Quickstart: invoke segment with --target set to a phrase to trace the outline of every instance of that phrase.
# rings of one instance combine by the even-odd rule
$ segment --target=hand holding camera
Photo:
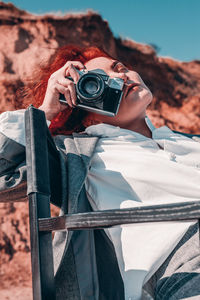
[[[66,109],[66,104],[64,104],[59,101],[60,95],[64,96],[66,103],[71,107],[75,106],[77,97],[76,95],[76,91],[74,83],[76,83],[80,76],[77,69],[83,69],[84,65],[78,61],[68,61],[63,67],[59,69],[51,75],[49,79],[45,96],[43,103],[39,108],[45,112],[46,119],[51,121],[58,113]],[[67,78],[68,75],[73,81]]]
[[[65,65],[50,76],[43,104],[38,108],[44,111],[48,120],[52,120],[58,113],[66,108],[66,104],[71,107],[77,106],[82,109],[110,116],[114,116],[117,114],[123,94],[124,81],[120,78],[110,78],[103,70],[99,69],[88,71],[84,70],[84,65],[78,61],[68,61]]]

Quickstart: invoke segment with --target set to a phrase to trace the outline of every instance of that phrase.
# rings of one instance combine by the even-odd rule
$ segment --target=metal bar
[[[169,221],[189,220],[200,219],[200,201],[195,201],[193,202],[186,202],[171,204],[167,204],[152,206],[143,206],[126,209],[108,210],[86,213],[70,214],[58,217],[42,219],[43,218],[39,219],[39,230],[42,231],[72,230],[89,229],[106,228],[118,225],[136,223],[150,222]]]
[[[39,232],[38,227],[38,218],[43,218],[50,217],[50,198],[49,175],[47,139],[46,135],[47,129],[45,116],[43,112],[31,106],[26,110],[25,115],[26,141],[26,153],[27,175],[27,192],[29,200],[29,213],[31,249],[32,272],[33,292],[33,300],[56,300],[55,291],[54,275],[53,264],[52,236],[51,232]]]

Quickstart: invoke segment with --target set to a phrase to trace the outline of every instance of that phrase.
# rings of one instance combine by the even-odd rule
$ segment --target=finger
[[[71,107],[73,107],[73,105],[70,92],[68,88],[65,88],[65,92],[64,95],[68,105]]]
[[[65,77],[66,75],[67,77],[66,73],[69,67],[69,66],[73,65],[75,68],[80,69],[84,69],[85,67],[81,62],[77,61],[67,61],[65,65],[53,73],[51,75],[49,79],[51,80],[49,81],[54,80],[60,75],[60,74]]]
[[[68,76],[69,75],[68,71],[69,67],[73,66],[77,69],[82,69],[86,67],[80,62],[78,61],[68,61],[61,69],[62,73],[64,76]]]
[[[75,107],[76,103],[77,97],[75,86],[71,81],[71,84],[68,85],[68,89],[69,89],[72,102]]]
[[[75,67],[72,65],[70,65],[68,69],[66,71],[66,76],[71,76],[74,82],[77,83],[78,79],[79,81],[80,75],[77,71]]]
[[[64,77],[59,77],[56,81],[57,83],[64,86],[64,87],[68,87],[70,85],[74,85],[74,83],[70,80]]]
[[[77,68],[80,69],[85,68],[85,66],[79,61],[70,61],[66,62],[66,64],[62,67],[66,70],[70,65],[72,65]]]
[[[56,91],[64,95],[67,103],[70,107],[74,107],[73,106],[71,98],[70,92],[68,88],[69,87],[66,87],[58,83],[56,83],[55,85],[55,89],[58,90]]]
[[[76,105],[76,98],[77,100],[76,89],[74,83],[70,80],[65,78],[61,78],[60,80],[59,78],[58,84],[62,85],[68,89],[69,89],[70,93],[70,95],[73,105]]]
[[[62,85],[57,82],[57,83],[54,84],[53,89],[55,89],[58,93],[65,94],[66,88],[66,87]]]

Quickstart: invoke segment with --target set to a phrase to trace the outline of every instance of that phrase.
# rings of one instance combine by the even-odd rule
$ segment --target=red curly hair
[[[85,48],[73,45],[67,45],[58,49],[53,56],[50,61],[39,69],[34,72],[32,78],[24,89],[22,93],[24,98],[24,107],[32,103],[35,107],[39,107],[42,103],[45,96],[46,91],[49,77],[53,73],[62,67],[68,61],[79,61],[84,64],[90,60],[99,57],[103,57],[112,58],[110,55],[100,48],[94,47],[85,47]],[[72,134],[72,132],[79,132],[84,130],[84,126],[82,122],[88,113],[86,111],[76,108],[72,109],[68,106],[64,111],[60,112],[51,122],[49,129],[53,135],[62,134]]]

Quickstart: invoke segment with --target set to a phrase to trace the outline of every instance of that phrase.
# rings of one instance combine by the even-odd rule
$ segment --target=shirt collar
[[[147,125],[151,132],[153,132],[156,128],[152,123],[148,116],[146,114],[145,119],[145,121]]]
[[[109,124],[101,123],[102,124],[92,125],[90,126],[85,129],[85,132],[89,135],[103,137],[112,137],[125,136],[138,137],[142,138],[142,137],[146,139],[148,137],[146,137],[141,134],[131,130],[121,128],[118,126],[114,126]],[[151,131],[153,134],[153,132],[156,128],[155,127],[152,123],[148,116],[146,116],[145,119],[145,121],[148,127]]]

